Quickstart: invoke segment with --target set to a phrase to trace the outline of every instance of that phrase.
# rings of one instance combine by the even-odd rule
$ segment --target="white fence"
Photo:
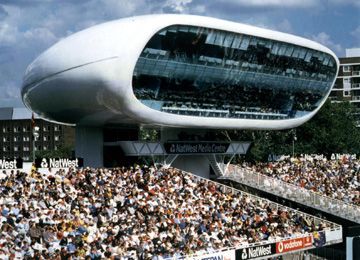
[[[258,189],[263,190],[276,195],[302,204],[311,207],[322,210],[323,211],[355,222],[360,224],[360,207],[340,200],[331,198],[312,191],[265,175],[235,166],[234,165],[232,170],[228,170],[226,175],[223,178],[229,179]]]

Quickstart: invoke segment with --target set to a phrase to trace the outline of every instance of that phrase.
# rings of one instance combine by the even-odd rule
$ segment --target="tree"
[[[339,153],[360,153],[360,130],[357,126],[354,107],[350,102],[332,103],[328,100],[318,113],[309,121],[297,129],[298,140],[297,147],[304,153],[320,153],[324,154]]]
[[[354,154],[360,154],[360,129],[356,126],[355,109],[352,104],[348,102],[334,103],[327,101],[317,114],[313,118],[303,125],[295,129],[276,131],[242,131],[243,140],[252,140],[252,145],[247,155],[247,159],[254,160],[266,160],[269,154],[285,154],[292,155],[292,143],[294,136],[294,131],[296,131],[295,154],[321,154],[330,155],[333,153],[338,153],[343,154],[347,153]]]
[[[39,150],[35,152],[35,157],[38,158],[71,158],[73,153],[73,148],[70,146],[61,146],[63,147],[59,147],[59,149],[55,150],[43,150],[39,151]]]

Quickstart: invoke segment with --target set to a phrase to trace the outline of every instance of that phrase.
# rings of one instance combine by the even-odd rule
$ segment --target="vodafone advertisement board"
[[[313,243],[313,241],[312,236],[307,236],[300,238],[296,238],[278,242],[276,244],[276,252],[277,254],[289,252],[306,248],[311,247],[312,247]]]

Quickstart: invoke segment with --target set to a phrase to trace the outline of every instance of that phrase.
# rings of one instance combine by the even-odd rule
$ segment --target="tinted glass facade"
[[[314,50],[286,43],[253,36],[199,27],[177,25],[168,27],[155,34],[145,47],[138,60],[133,75],[133,88],[135,96],[144,104],[154,109],[164,112],[185,115],[208,117],[239,118],[256,119],[287,119],[303,116],[317,108],[331,87],[337,71],[336,62],[331,55]]]

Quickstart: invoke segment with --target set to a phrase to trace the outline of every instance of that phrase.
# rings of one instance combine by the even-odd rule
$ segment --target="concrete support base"
[[[197,175],[202,177],[205,178],[209,179],[210,173],[210,166],[209,161],[206,155],[195,155],[197,156],[189,155],[179,155],[176,159],[172,164],[171,166]]]
[[[82,157],[84,160],[84,166],[97,167],[103,167],[103,128],[90,127],[76,126],[76,142],[75,149],[76,157]]]

